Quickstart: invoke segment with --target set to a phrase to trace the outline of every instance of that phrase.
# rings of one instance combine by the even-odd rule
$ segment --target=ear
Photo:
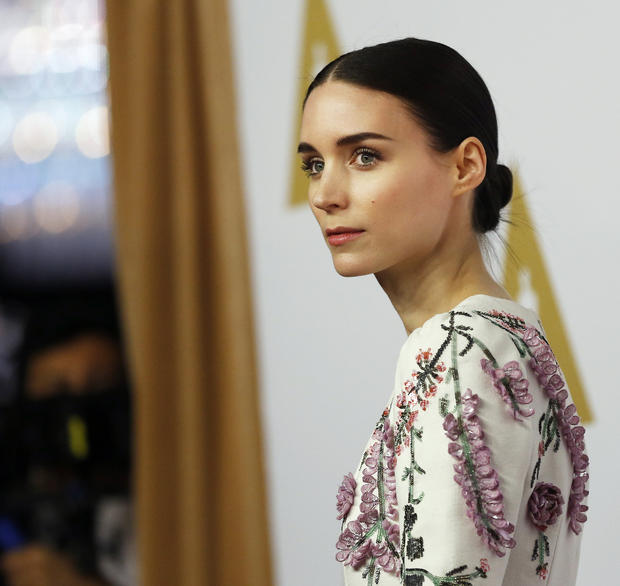
[[[454,150],[454,162],[456,169],[456,178],[453,195],[456,196],[472,191],[484,180],[486,169],[486,153],[482,144],[478,138],[474,137],[468,137],[462,141],[460,145]]]

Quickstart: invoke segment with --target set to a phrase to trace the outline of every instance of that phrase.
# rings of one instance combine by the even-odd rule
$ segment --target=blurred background
[[[441,2],[396,1],[383,5],[365,0],[185,0],[0,0],[0,580],[9,586],[206,585],[310,586],[342,583],[340,566],[333,557],[338,530],[334,497],[343,474],[351,469],[392,389],[393,369],[406,333],[372,276],[349,280],[338,277],[304,200],[304,179],[294,155],[301,94],[318,68],[340,52],[408,35],[441,41],[460,51],[484,77],[496,105],[500,131],[500,159],[516,172],[518,196],[508,214],[533,225],[527,249],[517,249],[521,264],[509,265],[501,239],[495,239],[494,270],[518,299],[541,312],[586,423],[591,465],[591,493],[578,584],[613,578],[615,541],[608,528],[620,522],[615,490],[617,486],[614,357],[618,350],[614,304],[620,293],[617,180],[620,82],[614,73],[620,46],[615,28],[620,9],[608,2]],[[500,235],[512,245],[520,240],[505,228]]]
[[[46,1],[28,2],[6,1],[0,2],[0,362],[0,549],[3,553],[1,584],[136,584],[131,488],[131,400],[115,288],[110,149],[108,130],[108,57],[104,6],[100,2]]]

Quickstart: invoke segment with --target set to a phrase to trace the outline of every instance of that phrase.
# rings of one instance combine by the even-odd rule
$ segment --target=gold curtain
[[[245,222],[238,153],[229,22],[226,0],[107,0],[118,275],[120,295],[135,393],[136,491],[140,575],[143,586],[267,586],[272,584],[264,480]]]

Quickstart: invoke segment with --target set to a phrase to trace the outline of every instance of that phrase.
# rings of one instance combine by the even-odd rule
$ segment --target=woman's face
[[[306,103],[302,119],[299,150],[304,168],[309,176],[308,196],[310,205],[332,254],[335,269],[343,276],[353,276],[380,272],[395,268],[414,268],[429,260],[449,233],[455,171],[450,162],[450,153],[441,154],[430,148],[428,136],[399,99],[389,94],[338,81],[329,81],[313,90]]]

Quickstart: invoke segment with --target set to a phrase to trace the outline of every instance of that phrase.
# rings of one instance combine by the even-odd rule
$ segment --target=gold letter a
[[[297,138],[301,121],[302,103],[307,88],[314,77],[324,65],[338,56],[340,52],[327,7],[324,0],[306,0],[304,41],[301,65],[299,72],[299,82],[297,94],[296,121],[294,127],[294,136]],[[290,149],[293,153],[293,163],[291,171],[290,189],[289,193],[290,203],[294,205],[306,202],[307,183],[299,167],[299,158],[294,149]],[[298,141],[294,140],[294,145]]]
[[[508,253],[504,268],[504,285],[506,289],[515,300],[533,294],[537,301],[537,308],[547,336],[565,376],[573,399],[582,422],[586,423],[592,420],[592,413],[588,403],[557,303],[530,215],[517,173],[514,173],[515,180],[513,196],[510,208],[510,222],[507,234]]]

